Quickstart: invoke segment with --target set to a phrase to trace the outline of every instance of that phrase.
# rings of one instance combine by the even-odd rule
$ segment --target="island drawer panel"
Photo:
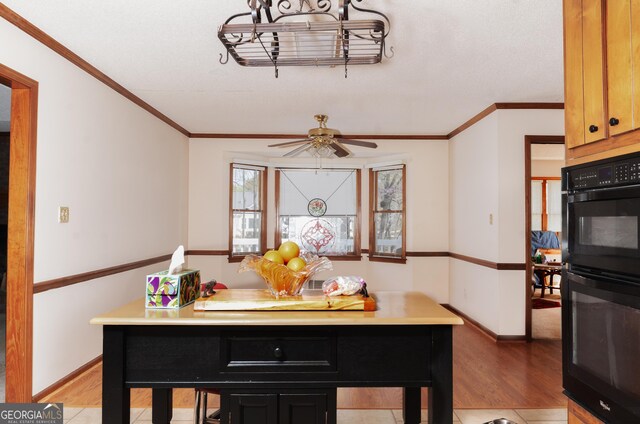
[[[231,332],[223,332],[220,351],[221,371],[226,373],[261,372],[334,372],[336,368],[336,338],[333,332],[314,329],[301,330],[271,331],[261,332],[259,336],[251,335],[248,331],[238,330]]]
[[[128,383],[159,382],[182,380],[193,381],[216,379],[219,366],[218,357],[209,353],[219,351],[220,341],[220,332],[213,328],[201,327],[197,328],[181,326],[160,326],[139,329],[135,327],[128,329],[125,340],[125,364],[126,373],[125,378]]]
[[[431,380],[430,362],[431,358],[431,335],[430,330],[419,327],[404,327],[391,326],[375,329],[364,327],[345,329],[341,331],[338,340],[338,355],[340,377],[345,380],[357,381],[364,385],[368,382],[375,386],[379,381],[417,382],[427,382]],[[369,370],[377,370],[372,375]]]

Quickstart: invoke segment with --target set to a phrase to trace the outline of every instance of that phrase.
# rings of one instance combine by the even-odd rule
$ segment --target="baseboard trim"
[[[490,338],[495,342],[526,342],[526,336],[514,335],[497,335],[497,334],[459,310],[449,304],[441,304],[441,305],[455,314],[459,316],[465,321],[477,328],[483,333]]]
[[[33,396],[33,402],[38,402],[44,398],[48,396],[72,380],[76,378],[94,366],[102,361],[102,353],[98,356],[67,375]]]

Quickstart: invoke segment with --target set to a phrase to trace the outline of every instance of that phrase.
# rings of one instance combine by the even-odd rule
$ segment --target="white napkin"
[[[181,272],[183,268],[182,266],[184,263],[184,248],[181,244],[174,252],[172,255],[171,261],[168,272],[169,275],[173,275],[175,273]]]

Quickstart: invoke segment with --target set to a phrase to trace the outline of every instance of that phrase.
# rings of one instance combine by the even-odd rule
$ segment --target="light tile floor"
[[[455,409],[453,423],[466,424],[482,424],[497,418],[506,418],[518,424],[567,424],[567,410],[563,408],[555,409],[502,409],[498,410],[480,409]],[[340,409],[337,413],[338,424],[397,424],[402,423],[402,410],[350,410]],[[64,408],[64,422],[71,424],[96,424],[101,422],[101,408]],[[193,422],[193,409],[175,408],[173,414],[172,424],[184,424]],[[131,409],[131,423],[138,424],[151,424],[151,409]],[[426,423],[427,417],[427,410],[422,410],[422,422]]]

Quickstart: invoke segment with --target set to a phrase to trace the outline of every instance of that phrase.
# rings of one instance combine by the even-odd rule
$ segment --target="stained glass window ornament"
[[[317,219],[307,223],[302,229],[301,236],[302,245],[307,250],[319,254],[329,249],[334,243],[336,236],[335,230],[329,222],[323,219]]]
[[[324,216],[327,210],[327,205],[325,201],[319,198],[315,198],[308,202],[308,211],[311,216],[318,217]]]

